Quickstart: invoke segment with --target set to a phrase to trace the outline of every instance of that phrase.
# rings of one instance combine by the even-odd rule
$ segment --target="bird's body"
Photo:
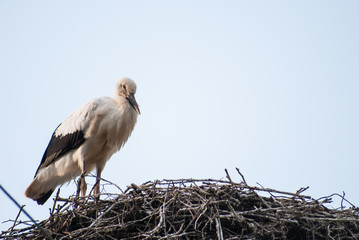
[[[118,82],[115,93],[115,98],[105,97],[95,99],[82,106],[74,112],[61,124],[57,128],[54,132],[36,173],[34,179],[25,192],[26,196],[42,204],[49,198],[56,187],[82,174],[91,172],[95,167],[97,170],[97,177],[100,178],[103,169],[106,163],[112,155],[122,147],[129,137],[137,121],[137,114],[140,113],[136,102],[134,96],[136,89],[135,83],[131,79],[125,78]],[[82,193],[86,192],[86,184],[83,180]]]

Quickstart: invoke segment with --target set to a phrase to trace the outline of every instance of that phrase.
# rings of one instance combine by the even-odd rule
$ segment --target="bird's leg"
[[[99,197],[100,193],[100,183],[101,175],[103,168],[104,167],[97,167],[97,177],[96,182],[94,188],[94,196]]]
[[[84,174],[80,174],[82,175],[79,177],[77,185],[78,185],[77,192],[76,191],[76,195],[78,198],[81,191],[81,197],[85,196],[87,188],[87,185],[85,179]]]
[[[79,180],[78,179],[78,184],[77,197],[79,193],[81,190],[81,197],[84,197],[86,194],[87,188],[87,184],[85,180],[85,173],[86,175],[85,166],[85,160],[84,162],[83,160],[81,169],[82,171],[82,175],[81,173]]]
[[[84,173],[82,173],[80,178],[81,182],[80,189],[81,187],[81,197],[84,197],[86,194],[87,188],[87,184],[85,180],[85,176]]]

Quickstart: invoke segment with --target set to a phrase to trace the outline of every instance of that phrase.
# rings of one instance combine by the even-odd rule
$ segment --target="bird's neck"
[[[123,103],[127,103],[125,102],[128,101],[126,98],[120,95],[115,95],[115,97],[114,98],[116,103],[120,105],[125,104]]]

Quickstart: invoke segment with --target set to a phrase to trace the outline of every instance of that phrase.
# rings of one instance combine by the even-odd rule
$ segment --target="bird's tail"
[[[34,200],[40,205],[42,205],[48,200],[55,189],[56,187],[48,189],[45,183],[41,183],[36,177],[28,187],[25,192],[25,196]]]
[[[37,204],[42,205],[49,199],[53,192],[54,192],[55,188],[53,189],[52,189],[45,194],[43,196],[38,199],[36,199],[37,203]]]
[[[27,188],[25,192],[25,196],[38,202],[38,204],[44,204],[51,195],[58,185],[61,185],[69,181],[79,175],[81,172],[78,166],[73,162],[69,161],[65,158],[39,171],[36,176],[31,183]]]

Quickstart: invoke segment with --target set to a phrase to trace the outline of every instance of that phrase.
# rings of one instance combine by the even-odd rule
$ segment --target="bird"
[[[25,196],[37,202],[37,204],[42,205],[50,198],[56,187],[70,181],[80,175],[78,187],[82,197],[86,195],[87,185],[85,179],[85,174],[92,172],[96,167],[96,174],[97,180],[94,186],[93,194],[98,197],[100,193],[100,184],[101,174],[107,162],[115,152],[119,151],[127,141],[131,134],[137,121],[137,116],[140,115],[140,110],[135,97],[137,87],[135,82],[131,78],[125,77],[117,81],[115,88],[115,93],[114,98],[108,97],[102,97],[93,99],[76,110],[56,128],[44,153],[39,166],[32,181],[25,191]]]

